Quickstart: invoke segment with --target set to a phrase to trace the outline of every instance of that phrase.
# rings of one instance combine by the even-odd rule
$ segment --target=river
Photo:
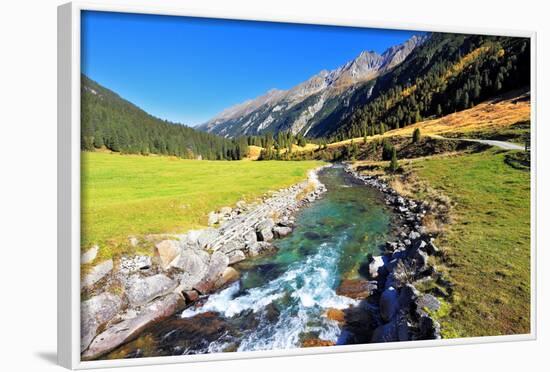
[[[145,330],[140,337],[110,353],[107,358],[120,358],[239,351],[286,349],[302,347],[304,340],[320,340],[337,344],[341,331],[338,323],[326,316],[327,309],[343,309],[356,304],[356,300],[337,294],[337,289],[343,279],[353,279],[358,277],[358,269],[368,253],[377,253],[379,246],[388,240],[391,229],[391,211],[387,209],[380,193],[359,183],[345,172],[341,166],[333,166],[320,172],[320,181],[326,185],[328,191],[323,197],[299,212],[296,218],[296,228],[288,237],[275,241],[278,250],[276,254],[256,259],[250,259],[235,266],[241,273],[241,279],[217,293],[212,295],[168,319]]]

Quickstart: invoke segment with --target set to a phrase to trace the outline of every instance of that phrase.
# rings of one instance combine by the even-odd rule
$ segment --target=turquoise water
[[[295,231],[287,237],[274,242],[278,249],[276,254],[244,262],[235,267],[241,272],[241,280],[195,306],[190,307],[177,316],[154,327],[136,341],[125,346],[111,356],[118,357],[167,355],[213,352],[285,349],[300,347],[304,339],[317,339],[336,342],[341,332],[338,324],[324,315],[329,308],[343,309],[356,304],[356,300],[339,295],[335,292],[343,278],[356,278],[359,264],[364,261],[368,253],[375,253],[387,239],[391,226],[391,215],[378,192],[359,184],[344,172],[342,167],[334,166],[320,173],[320,180],[326,185],[328,193],[297,214]]]

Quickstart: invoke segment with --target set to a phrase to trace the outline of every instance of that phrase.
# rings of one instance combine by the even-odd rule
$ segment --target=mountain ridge
[[[324,107],[326,102],[334,98],[346,90],[353,89],[354,85],[371,80],[388,71],[403,61],[414,49],[428,38],[426,34],[413,36],[404,43],[390,47],[381,54],[371,51],[363,51],[355,58],[332,70],[323,70],[288,90],[272,89],[262,95],[225,109],[219,114],[205,123],[197,126],[198,129],[228,137],[259,134],[269,128],[275,132],[285,128],[296,134],[303,131],[312,118]],[[313,96],[311,104],[296,110],[295,109]]]

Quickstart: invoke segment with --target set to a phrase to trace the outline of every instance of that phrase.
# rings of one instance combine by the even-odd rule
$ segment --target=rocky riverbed
[[[240,201],[235,208],[226,207],[209,214],[209,227],[201,230],[194,230],[157,243],[152,256],[123,257],[115,263],[111,260],[104,261],[94,266],[81,280],[81,290],[89,296],[81,303],[81,346],[82,358],[86,360],[98,358],[135,337],[146,327],[167,317],[239,279],[240,274],[232,265],[247,259],[271,252],[276,248],[270,241],[291,234],[295,222],[294,213],[320,197],[327,190],[317,177],[318,170],[308,172],[307,180],[264,197],[260,202],[249,204]],[[94,247],[82,255],[82,263],[90,263],[96,257],[98,248]]]
[[[346,171],[369,186],[379,190],[383,193],[387,205],[393,208],[395,213],[394,222],[398,238],[385,244],[385,250],[379,255],[369,255],[367,262],[359,269],[363,277],[369,279],[364,289],[369,294],[358,306],[345,310],[342,316],[345,321],[339,343],[392,342],[441,338],[440,325],[430,314],[440,309],[440,301],[431,294],[423,294],[414,286],[423,282],[437,279],[438,273],[430,263],[429,256],[439,254],[439,250],[433,242],[433,237],[425,231],[422,222],[429,206],[422,202],[408,199],[400,195],[385,182],[376,176],[361,175],[348,166]]]

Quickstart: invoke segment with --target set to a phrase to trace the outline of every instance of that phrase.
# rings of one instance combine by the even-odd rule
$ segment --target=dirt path
[[[442,139],[449,140],[464,141],[475,142],[485,144],[507,150],[525,150],[524,146],[509,142],[494,140],[475,139],[471,138],[449,138],[437,135],[432,135],[432,137]]]

